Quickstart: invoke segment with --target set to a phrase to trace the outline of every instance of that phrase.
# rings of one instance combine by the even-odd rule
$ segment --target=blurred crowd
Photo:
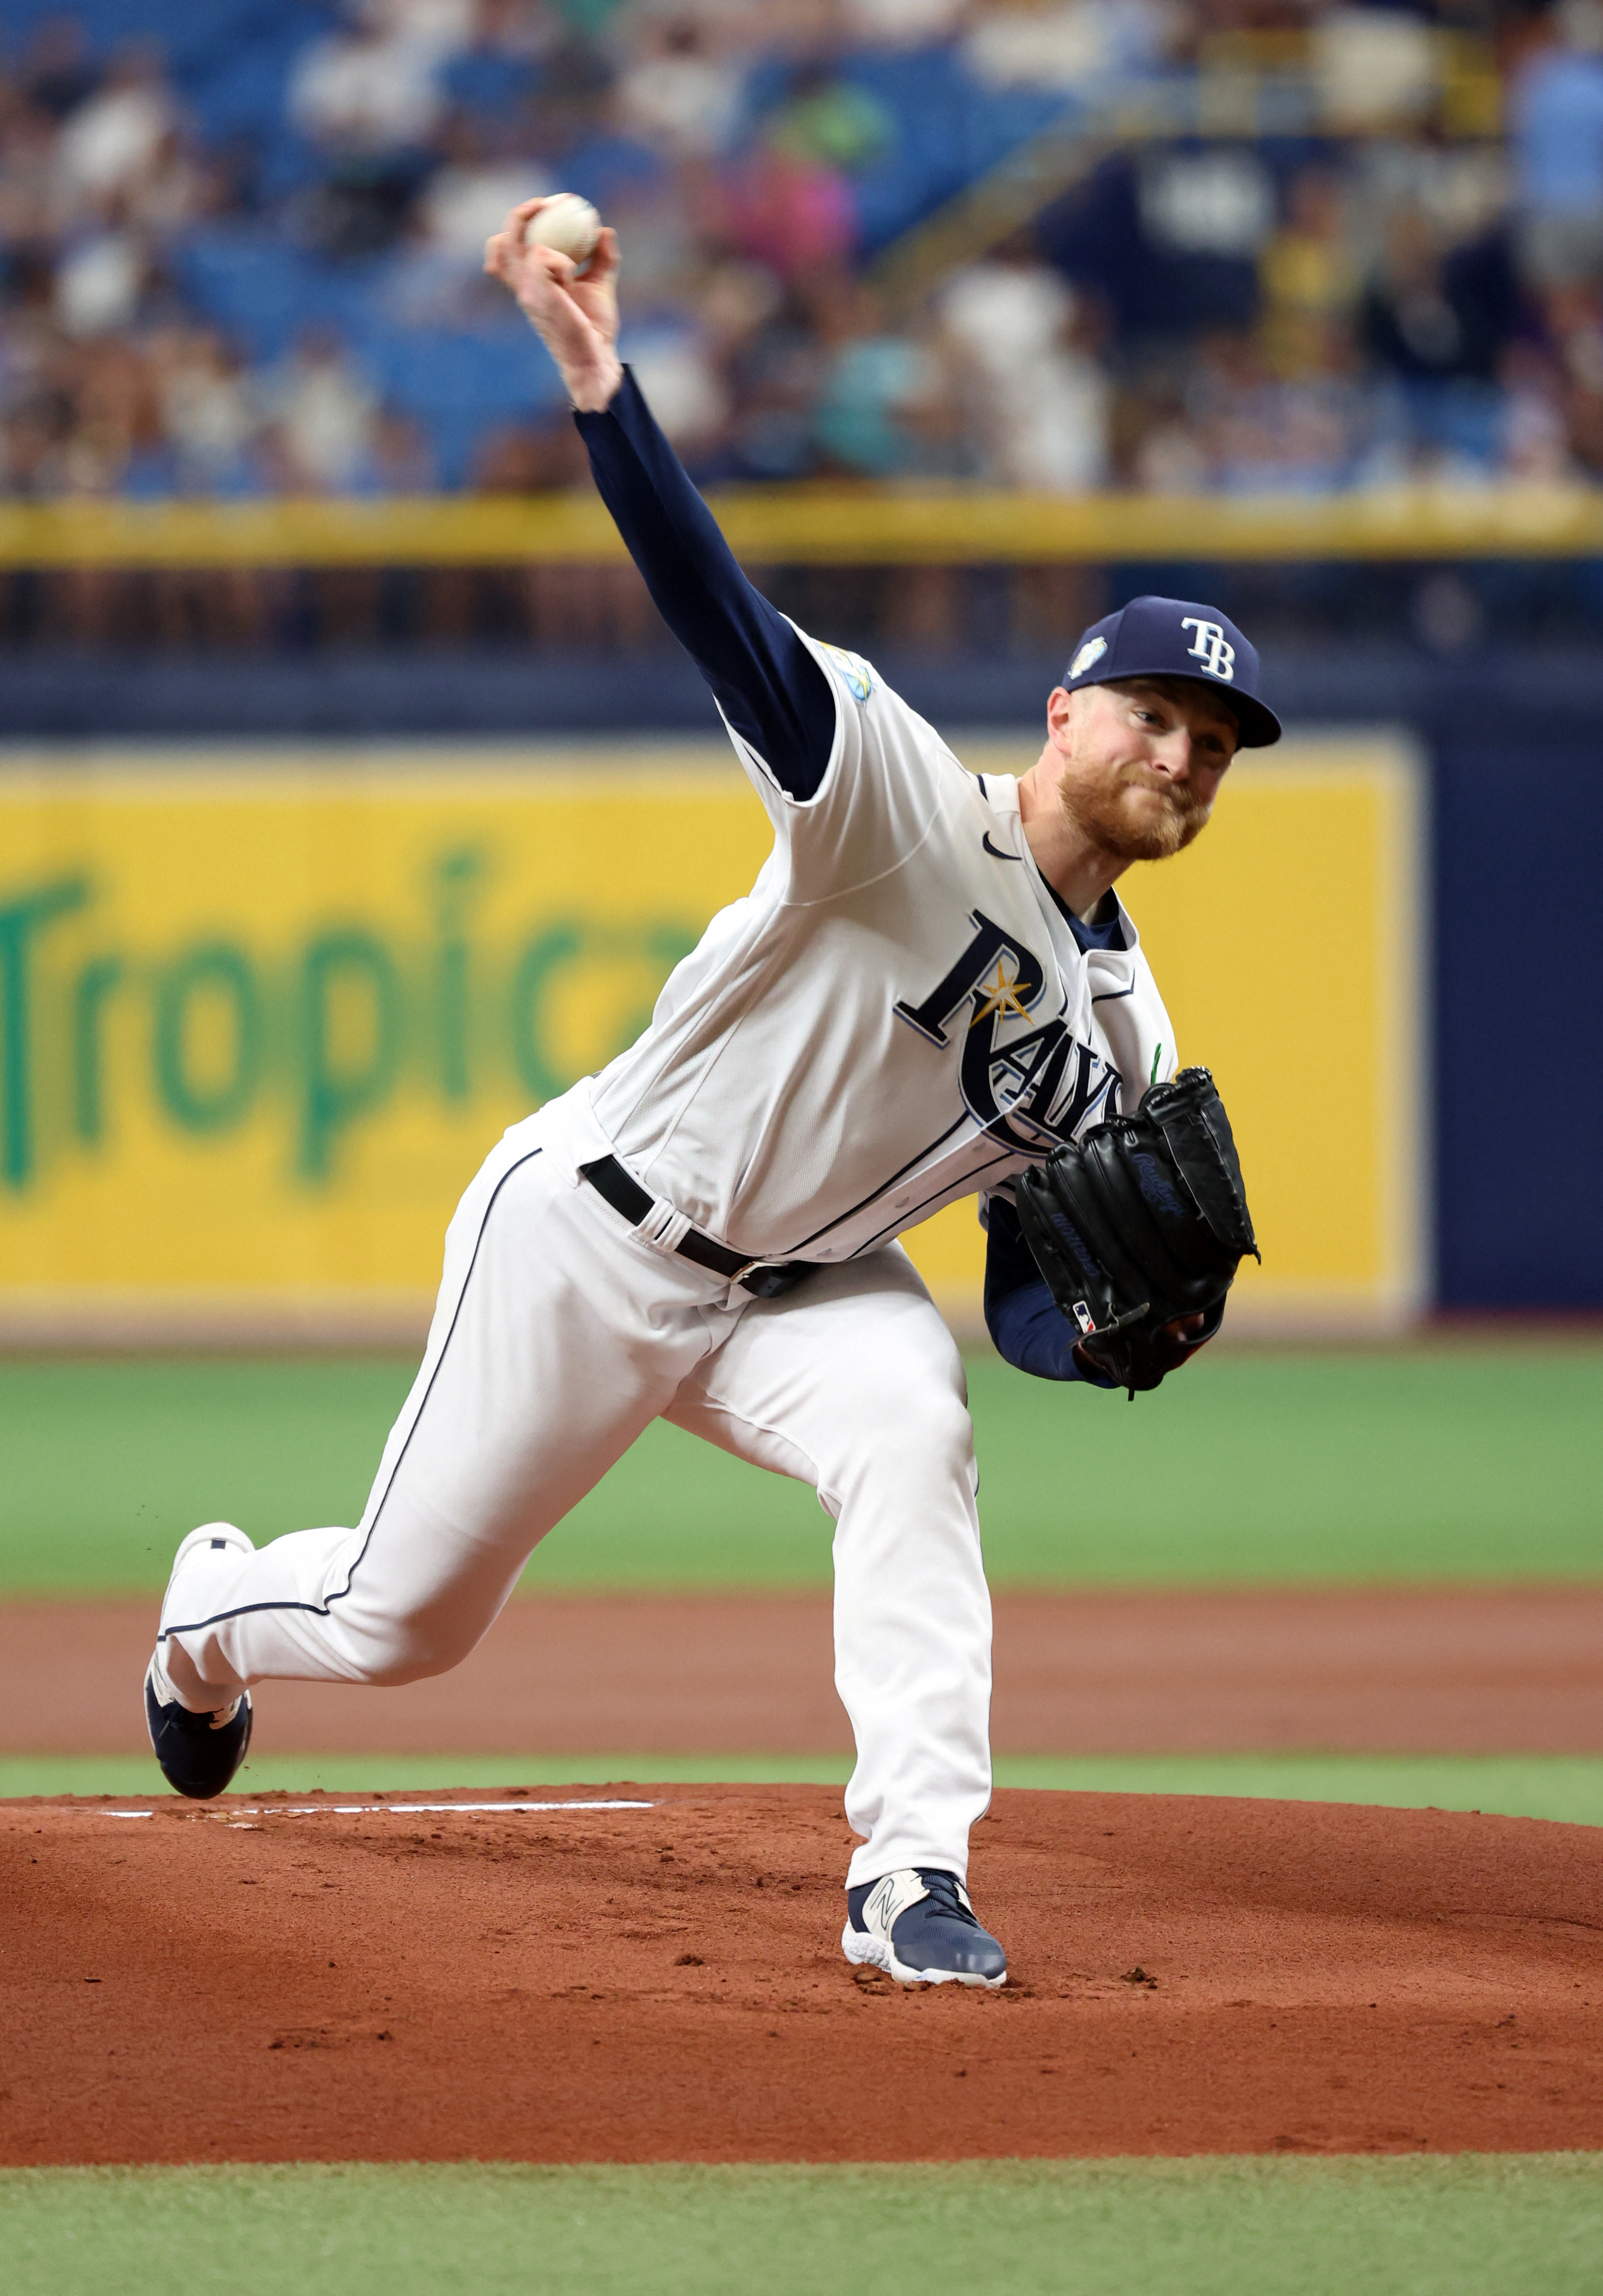
[[[0,491],[22,497],[516,490],[570,481],[583,468],[549,364],[479,268],[483,241],[517,198],[564,187],[590,196],[621,233],[629,355],[659,416],[701,480],[913,480],[1028,488],[1330,492],[1425,476],[1456,484],[1603,480],[1603,0],[1324,7],[1298,0],[94,0],[69,13],[7,0],[0,70]]]

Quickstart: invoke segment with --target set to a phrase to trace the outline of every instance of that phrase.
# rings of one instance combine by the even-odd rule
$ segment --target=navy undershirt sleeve
[[[1085,1373],[1073,1357],[1076,1329],[1058,1307],[1021,1231],[1016,1212],[1006,1198],[992,1194],[987,1204],[987,1247],[984,1296],[985,1316],[990,1335],[1005,1362],[1035,1376],[1112,1388],[1111,1379]]]
[[[834,742],[837,703],[829,679],[790,625],[745,577],[713,518],[654,419],[627,367],[622,384],[604,412],[576,414],[597,487],[663,619],[705,676],[729,723],[765,762],[778,784],[795,800],[811,799],[822,783]]]
[[[1005,1198],[992,1194],[987,1202],[987,1249],[984,1300],[986,1325],[1000,1354],[1015,1367],[1039,1377],[1086,1383],[1110,1390],[1119,1383],[1103,1374],[1083,1369],[1072,1353],[1078,1333],[1056,1303],[1024,1237],[1014,1208]],[[1207,1343],[1219,1331],[1224,1316],[1223,1300],[1209,1311],[1191,1351]]]

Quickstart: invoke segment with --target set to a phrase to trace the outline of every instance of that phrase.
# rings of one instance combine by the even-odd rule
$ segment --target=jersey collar
[[[1137,931],[1116,890],[1112,888],[1113,913],[1104,923],[1088,927],[1073,913],[1040,871],[1030,850],[1022,823],[1018,780],[1008,774],[976,775],[979,791],[992,812],[1006,821],[1010,847],[1026,864],[1040,891],[1064,922],[1082,953],[1133,954],[1140,943]]]

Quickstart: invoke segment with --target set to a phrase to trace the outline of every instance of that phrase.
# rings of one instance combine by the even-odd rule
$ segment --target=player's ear
[[[1062,686],[1058,686],[1049,695],[1047,706],[1047,725],[1049,736],[1056,746],[1061,746],[1075,707],[1075,695]]]

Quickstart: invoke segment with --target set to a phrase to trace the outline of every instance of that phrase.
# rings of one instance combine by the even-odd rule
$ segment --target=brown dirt
[[[1011,1948],[1015,1982],[1002,1994],[908,1993],[848,1971],[837,1948],[847,1833],[834,1793],[819,1788],[634,1788],[658,1806],[625,1812],[290,1815],[284,1803],[167,1805],[137,1820],[67,1800],[0,1804],[0,2161],[9,2164],[201,2160],[750,2161],[1589,2148],[1603,2125],[1603,1831],[1487,1816],[1206,1800],[1005,1792],[977,1837],[973,1885],[980,1909]]]
[[[1000,1594],[996,1600],[994,1744],[1003,1753],[1272,1750],[1535,1752],[1603,1751],[1603,1587]],[[453,1675],[395,1692],[273,1683],[258,1693],[261,1752],[604,1753],[846,1751],[850,1735],[832,1688],[829,1596],[814,1596],[550,1597],[513,1602],[476,1653]],[[0,1604],[0,1752],[143,1751],[137,1685],[149,1653],[155,1604],[138,1602]]]

